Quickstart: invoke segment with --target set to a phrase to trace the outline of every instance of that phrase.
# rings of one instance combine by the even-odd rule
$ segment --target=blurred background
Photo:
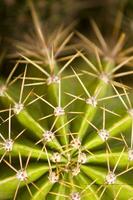
[[[117,12],[119,11],[123,12],[124,17],[122,27],[132,35],[133,31],[133,0],[40,0],[34,1],[35,6],[36,4],[36,9],[40,18],[43,21],[44,27],[47,23],[49,26],[49,30],[52,29],[61,24],[69,24],[76,20],[77,24],[77,27],[82,33],[89,32],[89,18],[94,18],[100,27],[104,32],[109,33],[110,29],[114,22]],[[28,29],[30,30],[32,26],[30,11],[29,13],[28,0],[0,0],[0,33],[1,39],[8,37],[12,38],[13,37],[20,39],[27,30]]]
[[[122,13],[122,17],[121,30],[127,33],[127,43],[133,44],[133,0],[33,0],[36,9],[38,14],[41,21],[42,26],[46,27],[44,31],[51,32],[59,26],[64,25],[65,27],[73,23],[75,24],[74,30],[77,30],[88,37],[93,38],[94,33],[90,24],[90,19],[94,18],[103,35],[107,38],[111,35],[116,18],[118,13]],[[34,29],[30,11],[27,0],[0,0],[0,56],[3,57],[3,52],[7,52],[11,47],[10,41],[17,40],[23,40],[26,34],[30,33]],[[6,59],[0,59],[4,63],[6,63]]]

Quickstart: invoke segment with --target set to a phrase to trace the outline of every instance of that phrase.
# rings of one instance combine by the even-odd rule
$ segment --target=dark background
[[[42,25],[47,26],[48,31],[51,31],[62,24],[66,26],[75,21],[76,25],[75,29],[88,36],[91,35],[93,38],[93,33],[90,24],[89,19],[91,18],[95,19],[95,20],[104,36],[107,37],[112,33],[112,29],[115,21],[116,16],[119,12],[123,12],[123,17],[121,29],[127,32],[127,43],[132,45],[133,37],[133,0],[38,0],[34,0],[34,4],[42,23]],[[33,31],[33,25],[29,8],[27,0],[0,0],[0,55],[1,57],[7,53],[12,49],[11,41],[16,40],[23,40],[24,36],[29,32]],[[4,59],[0,59],[2,63],[1,67],[4,74],[8,73],[7,70],[3,69],[3,65],[8,65],[6,56]]]
[[[43,22],[44,19],[44,25],[49,23],[49,29],[53,29],[54,27],[63,23],[68,24],[75,20],[77,21],[77,28],[82,32],[88,31],[89,23],[89,18],[94,18],[96,21],[102,28],[107,34],[114,22],[114,19],[119,9],[122,11],[124,15],[123,24],[123,28],[129,32],[133,31],[133,0],[38,0],[33,2],[35,3],[38,14]],[[30,29],[32,25],[28,4],[28,0],[0,0],[0,32],[1,38],[10,37],[16,37],[18,38],[23,37],[23,33],[27,32],[27,28]]]

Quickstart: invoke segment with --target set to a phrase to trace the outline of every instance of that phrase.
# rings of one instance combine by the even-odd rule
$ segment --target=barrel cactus
[[[0,129],[0,200],[9,199],[18,200],[23,199],[42,200],[46,199],[49,200],[91,200],[95,199],[124,200],[129,200],[133,199],[133,189],[132,185],[133,173],[133,119],[132,92],[131,87],[122,82],[124,76],[130,76],[133,72],[131,68],[133,59],[132,52],[132,47],[123,48],[125,36],[123,32],[115,43],[114,47],[109,48],[96,23],[92,20],[92,25],[101,46],[98,45],[80,33],[76,32],[75,36],[79,39],[81,46],[77,44],[72,44],[70,40],[74,35],[71,31],[71,26],[67,28],[61,28],[46,37],[43,31],[33,4],[29,1],[35,28],[35,34],[28,36],[26,41],[20,42],[16,42],[16,52],[10,55],[11,61],[15,60],[16,64],[11,69],[7,78],[0,77],[0,103],[1,101],[0,118],[1,122]]]

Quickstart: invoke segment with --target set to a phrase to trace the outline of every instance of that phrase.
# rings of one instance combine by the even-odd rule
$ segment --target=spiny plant
[[[105,51],[101,49],[91,41],[78,32],[78,34],[90,51],[77,49],[71,44],[70,40],[73,34],[69,28],[64,31],[60,30],[47,39],[44,35],[34,7],[31,0],[29,1],[36,32],[36,37],[30,38],[27,43],[17,42],[17,52],[13,56],[17,61],[6,79],[1,77],[0,82],[0,99],[1,103],[0,116],[1,121],[0,130],[0,200],[11,199],[16,200],[23,199],[42,200],[46,199],[67,200],[86,200],[90,199],[129,200],[133,200],[133,189],[132,185],[133,173],[133,116],[132,95],[131,88],[115,78],[125,76],[133,73],[133,71],[124,67],[132,63],[133,57],[131,53],[127,55],[123,54],[122,59],[118,59],[117,52],[123,52],[121,43],[123,39],[123,34],[113,49],[108,56]],[[108,47],[95,22],[93,21],[93,26],[100,41],[103,47]],[[71,49],[71,55],[67,49]],[[16,73],[21,69],[20,74]],[[124,72],[119,71],[122,68]]]

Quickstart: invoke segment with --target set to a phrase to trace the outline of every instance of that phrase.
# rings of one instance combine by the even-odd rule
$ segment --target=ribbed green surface
[[[0,78],[1,86],[6,86],[5,92],[0,86],[0,115],[1,119],[0,132],[0,200],[19,200],[24,199],[29,200],[89,200],[131,200],[133,197],[133,189],[132,185],[133,173],[133,126],[132,93],[121,82],[117,82],[114,79],[117,74],[119,69],[132,62],[133,57],[123,58],[121,62],[116,60],[107,59],[94,44],[87,43],[92,55],[84,55],[89,52],[84,49],[86,53],[82,53],[79,51],[63,62],[58,62],[56,55],[59,49],[61,54],[71,37],[67,28],[63,34],[55,35],[54,40],[47,41],[44,37],[34,7],[29,0],[36,32],[37,40],[42,46],[42,51],[32,48],[30,42],[24,45],[16,45],[19,47],[18,54],[22,64],[18,63],[6,80]],[[21,68],[22,72],[13,84],[10,84],[15,78],[13,73]],[[92,25],[97,34],[97,38],[102,37],[96,24],[92,21]],[[83,43],[88,39],[78,33]],[[62,37],[63,42],[60,45],[58,37]],[[103,48],[106,48],[106,44],[102,41]],[[18,110],[21,105],[22,109]],[[125,73],[128,73],[128,69]]]

